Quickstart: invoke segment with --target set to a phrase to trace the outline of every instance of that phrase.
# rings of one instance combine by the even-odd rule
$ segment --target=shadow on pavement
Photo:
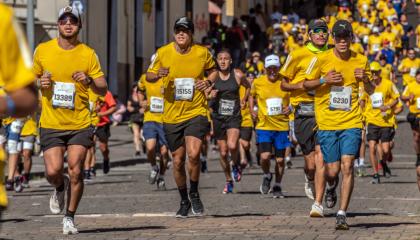
[[[216,214],[212,215],[208,215],[209,217],[220,218],[226,218],[237,217],[241,217],[258,216],[272,216],[268,214],[256,213],[239,213],[237,214],[222,215]]]
[[[84,230],[80,230],[79,233],[97,233],[114,232],[123,232],[141,230],[147,230],[162,229],[166,229],[166,227],[162,226],[143,226],[139,227],[132,227],[114,228],[103,228]]]
[[[15,223],[25,222],[28,221],[28,220],[20,218],[14,218],[12,219],[0,219],[0,223],[12,222]]]
[[[416,181],[382,181],[381,184],[412,184],[417,183]]]
[[[384,212],[349,212],[348,214],[347,212],[347,217],[351,218],[352,217],[361,217],[376,216],[380,216],[378,215],[385,216],[391,216],[391,214]],[[334,217],[337,215],[334,213],[324,214],[325,217]]]
[[[407,222],[398,222],[396,223],[362,223],[351,225],[350,226],[350,227],[354,227],[367,228],[367,229],[372,228],[382,228],[393,227],[401,225],[420,225],[419,223]]]
[[[124,180],[118,181],[118,180],[116,181],[93,181],[85,182],[85,185],[102,185],[109,184],[126,183],[133,183],[138,181],[130,180]]]
[[[24,197],[39,196],[46,196],[51,194],[53,192],[51,191],[47,191],[49,192],[37,193],[31,194],[31,192],[27,192],[12,194],[9,196],[18,197]]]

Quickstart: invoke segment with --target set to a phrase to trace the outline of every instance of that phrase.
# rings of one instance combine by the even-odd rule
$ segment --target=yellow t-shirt
[[[331,49],[323,53],[319,54],[315,57],[317,60],[312,68],[308,68],[307,73],[307,79],[314,80],[326,75],[329,71],[334,70],[342,74],[343,78],[343,83],[341,87],[346,87],[342,93],[342,94],[346,92],[345,97],[340,97],[339,102],[335,104],[336,105],[341,102],[348,106],[348,110],[330,110],[330,95],[335,101],[339,95],[338,90],[334,91],[331,85],[324,84],[317,88],[315,92],[315,116],[320,130],[343,130],[353,128],[362,128],[362,118],[359,103],[359,81],[354,76],[354,72],[356,68],[364,68],[370,80],[371,76],[368,60],[365,56],[352,52],[350,59],[345,61],[338,58],[334,53],[334,49]]]
[[[21,135],[22,136],[36,136],[37,134],[37,124],[35,120],[36,116],[34,115],[32,116],[28,116],[28,117],[25,122],[22,128]]]
[[[420,84],[416,81],[409,83],[408,85],[405,89],[402,95],[405,97],[409,97],[412,93],[414,96],[414,98],[412,102],[409,102],[409,111],[412,113],[416,114],[418,118],[420,115]]]
[[[372,124],[381,127],[392,127],[395,125],[394,118],[394,114],[392,109],[387,110],[386,112],[382,113],[378,106],[382,105],[378,102],[382,102],[384,106],[390,103],[395,100],[399,99],[399,93],[397,89],[391,81],[387,79],[382,79],[380,85],[376,86],[373,94],[371,95],[364,93],[363,99],[365,102],[366,112],[365,110],[366,121],[368,124]]]
[[[208,107],[204,92],[196,90],[193,91],[193,96],[191,101],[175,101],[175,81],[181,82],[182,78],[188,78],[189,82],[191,78],[195,81],[203,79],[205,71],[215,67],[215,63],[210,52],[205,47],[197,45],[193,45],[188,53],[184,54],[178,53],[175,48],[175,43],[172,42],[158,49],[148,71],[156,74],[161,67],[165,67],[169,68],[169,76],[162,78],[164,89],[164,102],[165,110],[163,114],[163,122],[171,124],[180,123],[201,115],[207,117]],[[184,88],[183,90],[190,90]]]
[[[402,25],[398,23],[396,24],[395,24],[391,22],[391,31],[397,36],[396,39],[396,46],[394,46],[399,48],[402,47],[402,39],[401,39],[404,34],[404,30]]]
[[[285,34],[289,33],[289,31],[290,33],[293,27],[293,24],[289,22],[285,24],[283,23],[280,24],[280,28],[282,29]]]
[[[386,31],[384,32],[380,35],[383,43],[384,40],[388,40],[390,43],[390,47],[391,49],[395,49],[395,46],[396,48],[398,42],[397,35],[395,33],[391,32],[386,32]]]
[[[248,101],[244,109],[241,109],[241,113],[242,119],[241,127],[253,127],[253,122],[249,107],[249,104]],[[241,85],[240,88],[240,98],[241,100],[245,97],[246,89],[245,87]]]
[[[31,69],[32,62],[30,52],[26,44],[24,35],[16,20],[14,19],[12,9],[0,3],[0,63],[0,85],[1,89],[0,94],[3,95],[7,92],[12,92],[30,85],[34,81],[35,77],[32,72]],[[0,149],[0,206],[6,207],[8,202],[6,192],[4,186],[4,174],[5,158],[3,149]]]
[[[347,10],[348,11],[339,10],[336,17],[338,21],[339,20],[348,20],[351,15],[352,17],[352,15],[351,11]]]
[[[138,89],[143,92],[146,96],[147,100],[147,107],[144,114],[144,122],[155,122],[162,123],[162,119],[163,115],[162,111],[165,107],[165,105],[162,106],[164,97],[163,90],[163,79],[159,79],[157,82],[153,83],[146,81],[146,75],[143,73],[138,82]],[[152,102],[153,100],[154,107],[151,106]],[[156,102],[157,104],[159,106],[156,106]]]
[[[306,76],[306,71],[309,66],[314,63],[315,59],[314,57],[316,54],[309,50],[307,46],[296,51],[291,52],[288,56],[285,63],[281,69],[280,74],[285,77],[289,80],[291,84],[296,84],[305,80]],[[303,90],[295,90],[290,93],[290,101],[292,106],[295,107],[302,102],[314,102],[314,97],[309,95],[307,91]]]
[[[415,81],[415,78],[417,70],[418,69],[420,68],[420,58],[410,59],[411,58],[407,58],[403,59],[398,67],[398,68],[399,71],[403,71],[405,69],[409,69],[409,72],[403,74],[403,85],[405,86]]]
[[[285,131],[289,131],[289,116],[281,114],[281,108],[289,105],[289,101],[290,95],[289,93],[281,90],[281,80],[279,79],[274,82],[269,81],[266,75],[264,75],[254,80],[251,90],[251,94],[256,100],[258,104],[258,119],[256,129],[262,130]]]
[[[382,48],[382,38],[379,34],[379,36],[374,35],[370,35],[369,38],[368,42],[369,48],[369,54],[375,54],[381,50]]]
[[[418,25],[417,26],[415,31],[417,38],[417,47],[420,48],[420,24]]]
[[[379,10],[385,10],[383,9],[387,8],[387,1],[385,0],[379,0],[377,3],[376,8]]]
[[[91,120],[91,124],[94,126],[95,126],[99,123],[100,119],[100,118],[97,113],[96,109],[99,103],[99,102],[103,101],[103,97],[102,97],[95,93],[93,91],[90,87],[88,90],[89,98],[89,108]]]
[[[81,43],[71,50],[65,50],[58,46],[58,39],[52,39],[50,41],[40,44],[35,51],[34,58],[34,71],[37,76],[41,76],[46,72],[50,72],[53,85],[47,89],[41,89],[42,97],[42,110],[40,120],[40,127],[45,128],[61,130],[79,130],[91,126],[91,121],[89,107],[89,96],[88,91],[89,87],[72,79],[72,75],[77,71],[86,73],[91,79],[96,79],[103,76],[98,58],[94,50],[90,48],[85,44]],[[73,109],[69,108],[53,107],[53,95],[57,98],[64,97],[59,92],[55,94],[56,88],[61,85],[68,89],[74,88],[73,99]]]
[[[391,79],[391,73],[393,70],[393,68],[391,64],[386,64],[386,65],[381,67],[381,75],[382,79]]]
[[[352,43],[350,47],[351,50],[355,52],[363,55],[364,54],[364,50],[363,46],[359,43],[358,42],[356,43]]]

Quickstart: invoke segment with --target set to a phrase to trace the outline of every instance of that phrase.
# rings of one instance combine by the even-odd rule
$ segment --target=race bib
[[[299,116],[314,116],[314,103],[299,103],[299,105],[297,109],[297,112]]]
[[[267,115],[270,116],[274,116],[282,114],[282,98],[268,98],[270,99],[266,99],[267,111]]]
[[[10,130],[13,134],[14,133],[20,134],[22,129],[25,122],[24,121],[20,119],[17,119],[11,123],[10,126]]]
[[[350,87],[331,86],[330,99],[330,110],[337,110],[350,111],[351,109],[351,98],[352,88]]]
[[[378,52],[380,49],[380,44],[373,44],[372,47],[373,52]]]
[[[411,77],[415,77],[417,72],[417,68],[413,67],[414,68],[410,68],[410,73],[409,73]]]
[[[369,37],[370,36],[366,35],[362,37],[364,38],[362,39],[364,44],[368,44]]]
[[[370,97],[373,109],[374,108],[379,108],[383,106],[383,94],[378,92],[377,93],[373,93]]]
[[[193,78],[176,78],[175,81],[175,100],[178,101],[190,101],[193,99],[194,91],[194,82],[195,82]]]
[[[234,113],[235,104],[235,100],[232,100],[220,99],[219,104],[219,114],[221,115],[228,116],[232,116]]]
[[[416,105],[418,110],[420,110],[420,98],[417,98],[416,101]]]
[[[55,82],[54,86],[54,90],[52,98],[52,103],[53,107],[63,108],[70,109],[74,109],[75,88],[75,84],[71,83]]]
[[[156,113],[163,113],[164,102],[163,98],[157,97],[152,96],[150,99],[150,111]]]

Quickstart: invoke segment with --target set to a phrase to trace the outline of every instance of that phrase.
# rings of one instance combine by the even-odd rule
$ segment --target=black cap
[[[352,26],[348,21],[344,20],[338,20],[334,25],[332,29],[332,30],[333,37],[340,36],[351,36],[353,35],[353,31]]]
[[[186,17],[182,17],[178,19],[175,22],[174,26],[174,30],[176,30],[180,28],[184,28],[191,31],[193,34],[194,32],[194,25],[192,21],[188,18]]]
[[[313,19],[315,20],[311,20],[308,25],[308,32],[312,30],[319,29],[323,29],[328,30],[328,28],[327,24],[324,20],[320,19]]]

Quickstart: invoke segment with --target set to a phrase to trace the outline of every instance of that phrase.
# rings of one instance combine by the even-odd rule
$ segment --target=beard
[[[76,38],[77,38],[78,35],[80,31],[80,29],[79,29],[70,35],[64,33],[60,31],[59,32],[59,36],[63,39],[70,40]]]

